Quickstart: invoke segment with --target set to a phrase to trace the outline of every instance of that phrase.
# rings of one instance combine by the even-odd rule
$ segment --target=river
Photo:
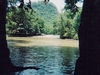
[[[75,67],[75,63],[79,55],[78,45],[78,41],[76,40],[63,39],[59,39],[59,36],[47,35],[43,36],[39,36],[25,37],[7,37],[8,45],[8,46],[10,50],[10,57],[12,61],[12,63],[16,66],[22,66],[24,67],[33,66],[41,68],[42,69],[37,70],[31,69],[24,70],[20,72],[16,72],[12,74],[8,74],[11,75],[73,75]]]

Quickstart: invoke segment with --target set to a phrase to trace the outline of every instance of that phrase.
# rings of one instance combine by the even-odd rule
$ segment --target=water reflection
[[[10,56],[12,61],[14,65],[18,66],[22,66],[24,67],[29,66],[33,66],[40,67],[41,69],[37,71],[32,69],[28,69],[23,71],[14,73],[15,74],[9,74],[12,75],[73,75],[74,70],[75,66],[75,62],[78,57],[78,48],[67,47],[59,46],[42,46],[26,47],[22,47],[18,46],[20,47],[16,46],[18,47],[15,46],[11,47],[13,46],[9,46],[11,54]]]

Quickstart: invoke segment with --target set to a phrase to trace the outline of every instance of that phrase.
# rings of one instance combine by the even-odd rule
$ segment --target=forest
[[[83,0],[83,4],[81,16],[80,22],[80,26],[78,26],[78,23],[76,23],[79,28],[79,29],[73,26],[73,28],[71,27],[70,26],[68,27],[67,25],[73,25],[74,21],[73,22],[69,22],[73,20],[80,9],[74,4],[78,3],[76,2],[81,0],[65,0],[66,2],[66,4],[64,12],[60,14],[60,19],[59,24],[63,25],[57,29],[61,31],[59,33],[61,38],[66,38],[67,36],[68,35],[64,36],[65,34],[63,33],[70,34],[66,31],[65,33],[65,30],[67,30],[67,27],[72,29],[68,29],[71,30],[75,29],[73,30],[74,34],[78,30],[79,46],[79,54],[80,54],[76,62],[76,66],[75,68],[74,75],[100,75],[100,59],[99,61],[100,55],[100,21],[100,0]],[[8,6],[10,7],[6,9],[7,4],[7,0],[1,0],[0,3],[0,22],[1,25],[0,30],[0,65],[0,73],[6,73],[19,71],[25,69],[24,67],[17,67],[12,64],[10,58],[9,59],[10,51],[7,45],[6,34],[6,30],[10,31],[9,30],[9,28],[13,29],[13,27],[9,25],[14,25],[12,26],[16,27],[16,30],[12,30],[9,35],[12,35],[19,34],[16,36],[20,35],[19,32],[22,31],[23,33],[20,34],[25,35],[26,35],[26,32],[24,33],[24,30],[26,27],[27,30],[27,26],[24,25],[24,24],[28,25],[25,23],[30,23],[29,20],[30,18],[28,18],[29,21],[25,22],[20,18],[20,20],[16,20],[15,17],[11,17],[13,16],[12,14],[16,15],[14,14],[17,13],[11,10],[17,10],[18,12],[18,15],[20,15],[19,13],[24,13],[20,16],[27,17],[25,16],[22,15],[26,14],[32,15],[34,10],[28,4],[28,6],[30,10],[29,11],[27,7],[23,9],[24,1],[25,0],[20,0],[21,5],[17,7],[15,6]],[[34,24],[32,29],[31,25],[33,24],[30,24],[28,26],[30,25],[30,30],[29,28],[27,32],[28,32],[27,36],[30,35],[30,32],[28,31],[32,31],[33,29],[32,35],[31,33],[32,36],[34,31],[35,32],[38,29],[40,29],[39,26],[36,26],[36,30],[34,26],[38,24]],[[7,10],[7,18],[11,18],[12,19],[16,21],[7,21],[8,26],[7,27],[5,31],[6,16],[6,12]],[[69,21],[65,21],[65,24],[64,21],[65,20],[63,16],[66,11],[67,19]],[[39,20],[37,19],[42,20],[39,18],[35,18],[35,21]],[[23,11],[28,11],[27,13]],[[12,34],[13,31],[15,34]],[[34,18],[31,19],[33,21]],[[10,4],[13,5],[13,3]],[[78,19],[75,20],[78,21]],[[36,34],[36,33],[34,34],[35,36]],[[70,53],[69,51],[68,55]],[[63,64],[66,65],[66,64],[67,63]],[[60,71],[62,69],[61,67]],[[12,1],[14,0],[9,0]],[[48,0],[43,0],[46,1]],[[67,16],[70,15],[72,16]],[[16,26],[19,25],[18,27]],[[66,24],[66,27],[63,26],[65,26]],[[52,52],[55,53],[57,52]],[[30,17],[32,17],[31,15]],[[55,27],[57,27],[56,25]],[[23,48],[22,50],[24,50]],[[72,51],[71,49],[70,51]],[[31,13],[28,13],[29,12]],[[71,13],[68,13],[69,12]]]
[[[6,27],[7,35],[10,36],[32,36],[36,35],[47,34],[60,35],[60,38],[63,39],[67,38],[72,39],[78,39],[78,35],[77,35],[79,23],[80,23],[80,18],[81,8],[77,7],[74,8],[74,10],[70,9],[68,4],[67,3],[64,9],[63,9],[61,13],[59,13],[56,7],[53,3],[49,2],[51,3],[46,4],[41,1],[37,2],[33,2],[32,1],[31,6],[33,10],[31,11],[33,11],[30,15],[29,8],[27,10],[27,4],[26,6],[25,4],[23,9],[18,8],[20,7],[13,6],[9,6],[9,8],[7,10],[7,18],[6,16],[7,22]]]

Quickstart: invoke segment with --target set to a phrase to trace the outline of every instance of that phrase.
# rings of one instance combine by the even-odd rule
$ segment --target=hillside
[[[45,20],[46,24],[47,22],[51,23],[55,20],[58,14],[59,14],[57,9],[55,5],[52,3],[51,2],[47,4],[42,3],[44,2],[38,1],[40,2],[33,2],[32,4],[32,8],[37,11],[40,16],[41,17]]]

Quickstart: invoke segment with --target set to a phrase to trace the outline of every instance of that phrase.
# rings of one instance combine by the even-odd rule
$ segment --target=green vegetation
[[[44,32],[43,27],[44,29],[44,23],[43,19],[39,18],[37,14],[38,13],[33,13],[31,16],[30,13],[23,9],[18,8],[20,9],[14,8],[14,10],[7,13],[7,22],[6,26],[7,34],[11,36],[27,36],[40,34]]]
[[[78,27],[80,23],[80,18],[81,8],[78,8],[78,7],[74,5],[69,2],[68,1],[65,7],[63,12],[61,13],[59,13],[55,5],[52,3],[51,2],[46,4],[40,1],[39,2],[35,2],[31,3],[31,5],[33,9],[33,13],[30,14],[30,12],[24,9],[15,7],[10,7],[9,11],[7,13],[7,22],[6,26],[7,34],[11,36],[24,36],[41,35],[42,33],[45,34],[49,34],[60,35],[61,40],[62,39],[66,38],[71,39],[78,39]]]
[[[54,34],[60,34],[60,38],[62,39],[66,38],[73,39],[78,39],[78,33],[77,35],[78,31],[78,27],[80,23],[80,17],[81,9],[80,7],[74,15],[72,11],[71,13],[71,10],[66,10],[62,13],[61,13],[60,17],[56,20],[55,20],[54,24],[53,28],[54,26]]]
[[[73,39],[78,39],[78,27],[80,23],[80,16],[82,9],[82,8],[77,7],[76,4],[78,1],[83,1],[81,0],[73,0],[75,1],[71,0],[65,0],[66,5],[65,6],[64,11],[61,13],[60,17],[57,17],[59,18],[55,20],[54,24],[53,28],[54,26],[54,34],[60,34],[60,38],[62,39],[66,38]]]
[[[52,34],[53,32],[53,22],[56,18],[58,14],[58,12],[56,6],[52,3],[45,4],[42,2],[37,2],[39,3],[35,2],[37,3],[32,3],[33,12],[34,13],[30,14],[31,13],[23,8],[14,7],[10,7],[7,13],[7,23],[6,25],[7,35],[14,36],[25,36],[38,35],[43,33],[46,34]]]
[[[34,2],[32,3],[32,7],[35,11],[36,9],[36,13],[37,11],[39,15],[43,20],[44,18],[44,25],[45,23],[44,30],[45,32],[43,33],[48,34],[52,34],[53,32],[53,23],[55,19],[56,19],[59,14],[57,9],[55,5],[54,4],[50,2],[46,4],[40,1],[38,2]]]

